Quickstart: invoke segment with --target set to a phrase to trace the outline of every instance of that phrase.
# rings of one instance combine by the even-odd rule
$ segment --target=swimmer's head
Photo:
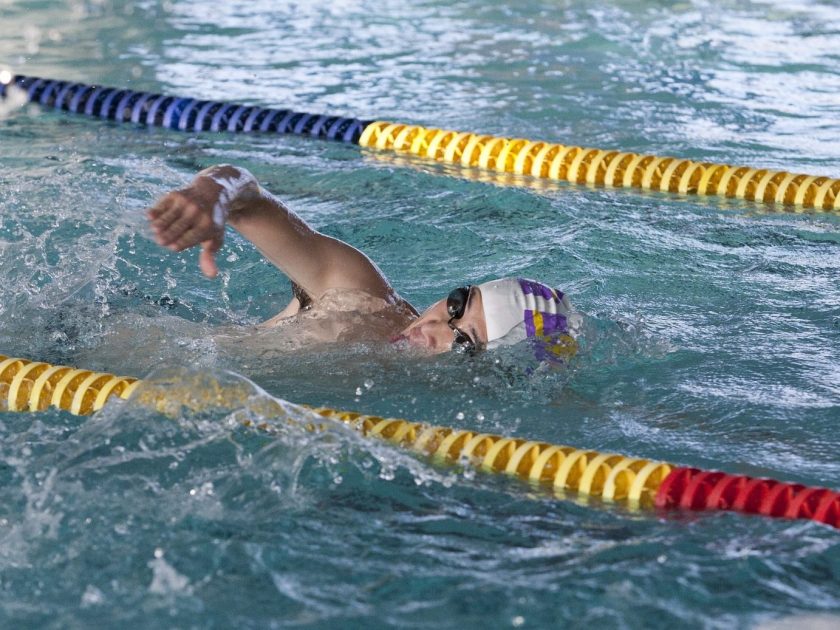
[[[516,343],[527,338],[547,338],[562,334],[569,334],[578,317],[573,312],[569,299],[563,292],[538,282],[522,278],[506,278],[484,283],[478,286],[481,293],[487,338],[487,346],[491,348]]]
[[[571,343],[578,317],[573,311],[567,296],[560,291],[538,282],[521,278],[506,278],[475,285],[460,287],[450,292],[446,299],[440,300],[431,306],[398,337],[413,346],[424,348],[434,352],[453,350],[472,353],[482,349],[512,344],[528,338],[556,341],[559,337],[565,336]]]

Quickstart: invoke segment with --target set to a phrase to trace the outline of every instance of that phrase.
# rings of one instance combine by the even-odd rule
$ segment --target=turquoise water
[[[154,378],[164,390],[179,379],[253,382],[255,402],[166,418],[137,402],[114,404],[89,419],[58,412],[0,415],[0,616],[3,627],[484,627],[756,627],[776,619],[840,612],[840,533],[823,525],[723,514],[661,515],[554,497],[466,467],[444,468],[338,428],[318,436],[281,422],[272,434],[246,429],[239,420],[258,417],[260,397],[332,406],[840,489],[840,218],[835,214],[795,214],[756,204],[509,180],[297,137],[196,136],[119,126],[29,107],[3,112],[0,130],[0,353]],[[471,1],[302,3],[232,2],[210,10],[204,2],[27,2],[0,6],[0,62],[20,73],[337,114],[832,175],[840,173],[840,10],[833,2],[531,2],[508,6]],[[297,353],[268,348],[248,354],[218,349],[212,331],[256,322],[277,312],[290,297],[288,283],[237,236],[229,233],[216,282],[201,278],[194,253],[176,255],[154,246],[144,224],[143,209],[166,190],[183,185],[197,169],[221,161],[244,165],[314,225],[365,250],[411,302],[424,307],[457,284],[516,273],[564,287],[586,318],[580,353],[564,370],[536,371],[522,348],[476,357],[407,358],[383,346],[342,346]]]

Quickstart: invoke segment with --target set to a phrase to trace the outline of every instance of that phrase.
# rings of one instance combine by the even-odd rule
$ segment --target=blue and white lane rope
[[[192,132],[209,131],[285,133],[310,136],[357,144],[362,132],[370,122],[351,118],[315,114],[218,101],[170,96],[153,93],[17,75],[10,81],[26,93],[28,101],[44,106],[102,119]],[[0,81],[0,97],[6,97],[7,86]]]

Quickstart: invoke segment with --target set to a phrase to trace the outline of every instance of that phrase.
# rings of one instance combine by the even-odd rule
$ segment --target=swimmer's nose
[[[429,322],[409,331],[411,335],[409,341],[412,345],[420,346],[428,349],[436,353],[445,352],[451,349],[452,334],[450,329],[445,323],[439,322]]]

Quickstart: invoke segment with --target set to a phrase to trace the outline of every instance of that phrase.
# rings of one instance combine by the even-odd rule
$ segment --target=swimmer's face
[[[434,353],[446,352],[453,349],[453,342],[466,341],[466,337],[479,348],[485,346],[487,342],[486,326],[480,289],[473,285],[468,291],[462,290],[459,297],[466,298],[462,308],[453,309],[460,316],[452,317],[453,306],[460,307],[456,299],[454,305],[452,297],[437,301],[423,313],[397,337],[397,340],[403,340],[413,347],[424,349]]]

